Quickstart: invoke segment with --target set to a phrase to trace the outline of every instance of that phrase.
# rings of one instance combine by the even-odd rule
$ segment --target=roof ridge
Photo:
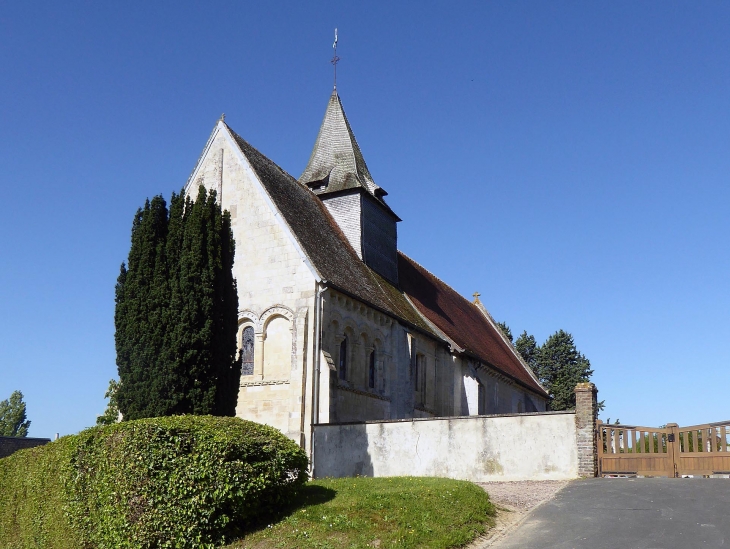
[[[431,279],[432,283],[448,291],[458,298],[461,304],[468,304],[469,308],[481,317],[495,334],[500,346],[515,359],[528,378],[538,387],[547,393],[544,388],[539,382],[532,371],[516,350],[513,345],[509,345],[504,335],[499,328],[491,315],[466,298],[451,286],[422,265],[399,250],[398,253],[408,262],[421,271],[423,275]],[[467,343],[465,353],[491,365],[491,360],[478,349],[472,347]],[[434,323],[440,329],[438,323]],[[525,384],[524,379],[520,383]],[[495,367],[500,368],[495,363]],[[448,333],[446,335],[450,337]]]
[[[454,288],[443,280],[434,274],[428,269],[418,262],[414,260],[409,256],[402,252],[403,251],[398,250],[398,252],[410,261],[425,271],[429,275],[449,289],[458,295],[464,302],[473,307],[477,309],[481,314],[482,311],[474,302],[470,301]],[[484,311],[488,317],[494,320],[490,313],[485,308]]]
[[[310,190],[303,186],[292,175],[282,168],[279,165],[258,149],[252,145],[245,139],[238,134],[229,126],[223,120],[222,122],[225,126],[233,135],[236,139],[241,141],[260,155],[276,168],[284,175],[289,178],[295,183],[299,186],[304,188],[309,191]]]
[[[403,256],[412,263],[416,265],[426,272],[426,273],[439,282],[454,292],[466,302],[473,305],[468,299],[463,296],[456,290],[443,280],[434,274],[428,269],[421,264],[404,253],[400,250],[397,252]]]
[[[474,304],[484,315],[501,338],[503,342],[512,352],[527,372],[534,380],[537,383],[545,389],[535,373],[516,348],[513,342],[510,341],[500,327],[497,322],[478,297],[474,303]]]

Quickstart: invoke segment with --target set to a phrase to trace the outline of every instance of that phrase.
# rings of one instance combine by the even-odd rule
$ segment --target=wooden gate
[[[661,428],[603,424],[599,419],[597,423],[597,448],[599,476],[614,475],[629,475],[679,477],[686,475],[703,476],[717,474],[730,474],[730,421],[683,427],[673,423]]]

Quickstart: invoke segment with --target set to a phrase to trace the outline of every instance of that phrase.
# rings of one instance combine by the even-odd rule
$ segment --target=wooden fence
[[[670,424],[662,428],[604,424],[599,420],[597,424],[597,447],[599,475],[629,475],[677,477],[682,475],[705,476],[719,474],[730,474],[730,421],[684,427],[680,427],[676,424]]]

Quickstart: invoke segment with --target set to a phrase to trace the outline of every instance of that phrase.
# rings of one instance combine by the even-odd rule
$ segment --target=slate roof
[[[548,395],[535,381],[479,309],[446,284],[399,251],[398,264],[400,287],[396,287],[361,261],[332,216],[317,196],[228,127],[239,148],[248,160],[265,189],[319,275],[328,285],[384,312],[446,344],[439,330],[469,354],[542,396]]]
[[[403,293],[361,261],[332,216],[318,197],[228,127],[241,151],[245,155],[259,179],[321,278],[330,285],[416,328],[440,339],[408,300]]]
[[[368,169],[347,118],[336,90],[333,90],[313,149],[308,164],[299,179],[301,183],[308,185],[317,195],[362,187],[379,200],[388,192],[376,185]]]
[[[421,313],[450,339],[469,354],[510,377],[542,396],[548,396],[544,390],[527,371],[513,351],[478,307],[410,258],[399,252],[398,257],[399,282],[402,289]]]

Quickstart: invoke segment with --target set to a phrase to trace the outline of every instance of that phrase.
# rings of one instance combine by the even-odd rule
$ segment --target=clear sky
[[[360,2],[332,2],[69,2],[4,2],[0,12],[0,400],[17,388],[24,392],[33,436],[74,433],[95,423],[109,379],[116,376],[113,316],[115,278],[127,254],[133,213],[149,197],[181,189],[222,111],[233,129],[297,178],[306,164],[332,88],[332,29],[339,27],[338,90],[375,182],[389,191],[388,202],[399,215],[399,248],[469,297],[477,290],[493,316],[508,323],[516,337],[524,329],[541,341],[560,328],[570,332],[596,372],[593,379],[608,407],[602,417],[638,425],[691,424],[730,419],[729,173],[730,156],[730,4],[726,2]]]

